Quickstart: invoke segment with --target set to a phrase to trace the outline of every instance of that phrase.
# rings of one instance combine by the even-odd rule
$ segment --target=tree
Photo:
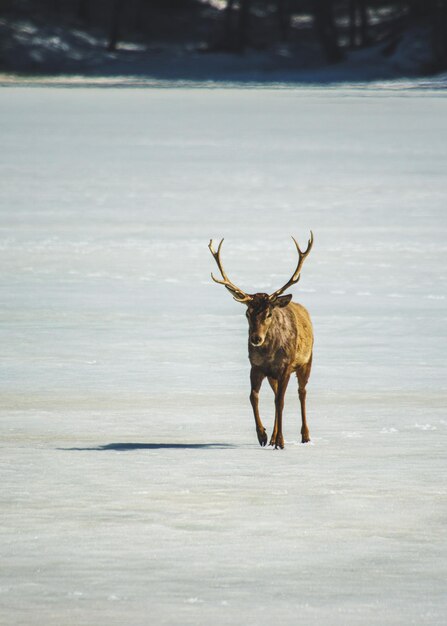
[[[443,70],[447,68],[447,0],[435,0],[432,15],[432,43],[435,66],[435,70]]]
[[[348,10],[349,14],[349,43],[351,48],[358,46],[356,45],[365,46],[368,42],[368,18],[366,2],[365,0],[349,0]],[[358,41],[358,34],[360,34],[360,41]]]
[[[111,23],[108,46],[108,51],[115,51],[119,39],[120,31],[120,24],[125,4],[125,0],[114,0],[112,10]]]
[[[90,0],[80,0],[78,1],[77,12],[77,16],[80,21],[84,23],[88,23],[90,16]]]
[[[249,43],[250,12],[251,8],[251,0],[240,0],[239,15],[238,32],[237,43],[237,47],[240,52],[243,52]]]
[[[314,0],[314,21],[317,34],[329,63],[339,62],[343,57],[342,53],[339,46],[337,32],[333,12],[333,4],[331,0]]]
[[[289,0],[277,0],[277,12],[279,29],[280,37],[281,41],[285,42],[288,37],[288,33],[290,25],[290,13]]]

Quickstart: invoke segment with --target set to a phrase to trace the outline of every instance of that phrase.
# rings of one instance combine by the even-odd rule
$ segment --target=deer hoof
[[[276,436],[276,441],[274,442],[275,446],[275,449],[281,448],[279,449],[284,449],[284,439],[282,434]]]
[[[302,444],[307,443],[311,441],[310,437],[309,432],[305,432],[307,433],[302,433]]]
[[[257,430],[257,435],[259,443],[262,447],[266,446],[267,442],[267,434],[265,430],[265,428],[263,431]]]

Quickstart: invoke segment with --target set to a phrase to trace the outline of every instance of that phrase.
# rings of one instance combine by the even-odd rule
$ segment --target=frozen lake
[[[446,225],[447,97],[445,92],[390,89],[126,89],[13,87],[0,90],[0,185],[1,364],[0,623],[10,626],[209,625],[406,625],[444,624],[447,605],[446,481],[447,405],[446,319],[447,309]],[[316,241],[293,295],[311,311],[316,335],[314,367],[308,388],[308,418],[313,445],[299,445],[299,406],[295,380],[288,387],[284,419],[285,451],[259,448],[250,407],[245,309],[209,279],[214,263],[207,248],[209,238],[226,236],[222,256],[231,278],[246,291],[275,290],[289,278],[296,261],[291,234],[304,245],[311,227]],[[273,398],[266,384],[261,399],[262,416],[270,434],[273,424]]]

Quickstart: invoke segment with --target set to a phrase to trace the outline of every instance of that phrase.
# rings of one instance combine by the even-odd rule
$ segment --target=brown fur
[[[264,299],[265,294],[254,294],[253,302],[248,304],[247,312],[249,321],[249,358],[251,365],[251,391],[250,398],[255,418],[258,440],[261,445],[266,445],[267,435],[259,415],[258,402],[260,386],[266,376],[275,394],[275,424],[270,444],[281,448],[285,447],[282,431],[282,415],[285,393],[291,375],[294,371],[298,377],[302,424],[301,433],[303,443],[310,441],[309,431],[307,426],[305,402],[306,394],[306,385],[311,371],[313,343],[313,334],[312,325],[308,312],[302,305],[291,302],[282,307],[268,302]],[[264,339],[260,345],[253,345],[252,337]]]
[[[301,304],[291,303],[292,295],[282,295],[288,288],[299,281],[301,268],[313,245],[313,236],[312,231],[306,250],[302,252],[297,241],[293,238],[298,254],[298,263],[294,272],[285,285],[270,295],[265,293],[248,294],[236,286],[228,277],[224,269],[220,256],[223,240],[221,240],[216,252],[211,239],[208,246],[222,276],[222,280],[216,278],[211,274],[212,279],[217,283],[222,284],[233,296],[236,301],[247,305],[247,316],[249,324],[249,357],[251,364],[251,388],[250,399],[254,415],[258,440],[261,446],[265,446],[267,442],[267,435],[259,414],[259,391],[266,376],[275,394],[275,422],[270,444],[278,448],[284,448],[284,440],[282,432],[282,416],[285,394],[291,374],[295,372],[298,379],[302,423],[301,432],[303,443],[310,441],[306,418],[306,386],[311,372],[313,344],[313,332],[312,325],[308,312]]]

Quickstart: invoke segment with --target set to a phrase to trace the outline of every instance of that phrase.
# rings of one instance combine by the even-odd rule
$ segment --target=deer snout
[[[250,341],[253,346],[259,346],[263,343],[264,339],[265,338],[258,334],[252,334],[250,338]]]

